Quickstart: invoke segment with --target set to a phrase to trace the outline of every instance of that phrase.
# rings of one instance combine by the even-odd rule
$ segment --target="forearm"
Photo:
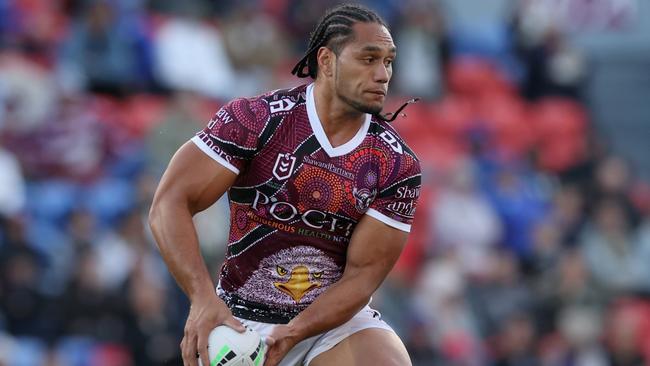
[[[332,329],[348,321],[368,303],[372,294],[384,280],[394,265],[406,241],[407,234],[398,230],[389,228],[384,224],[373,218],[365,216],[357,226],[348,247],[346,267],[342,278],[323,293],[306,309],[288,323],[295,339],[301,340]],[[372,243],[372,250],[369,250],[369,243]]]
[[[288,324],[292,329],[298,339],[305,339],[332,329],[348,321],[368,303],[372,294],[377,287],[370,282],[358,277],[350,276],[343,278],[318,297],[311,305],[293,319]]]
[[[215,294],[214,285],[201,255],[198,240],[191,213],[185,204],[169,200],[153,204],[149,219],[149,223],[161,254],[175,280],[191,301],[196,297],[211,294]]]

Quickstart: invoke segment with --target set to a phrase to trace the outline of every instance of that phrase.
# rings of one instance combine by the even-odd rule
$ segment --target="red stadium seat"
[[[470,57],[465,57],[453,61],[447,69],[447,84],[451,92],[469,96],[477,96],[491,93],[494,94],[512,94],[516,90],[513,84],[489,61]]]
[[[535,104],[532,109],[532,115],[535,129],[540,139],[554,139],[560,136],[584,136],[587,125],[587,116],[583,107],[578,103],[570,99],[556,98],[547,98]]]
[[[521,156],[532,148],[535,142],[535,136],[530,121],[527,106],[523,100],[514,96],[502,94],[485,94],[478,102],[479,120],[484,124],[483,126],[490,132],[493,148],[503,154],[510,156]]]
[[[432,118],[432,122],[431,126],[433,131],[436,136],[447,137],[455,139],[460,138],[475,124],[475,108],[474,104],[470,98],[457,95],[449,95],[431,106],[429,112]]]
[[[587,116],[583,107],[573,100],[560,98],[547,98],[535,104],[531,110],[531,120],[539,145],[540,162],[543,168],[558,172],[570,167],[580,160],[585,150],[586,141]]]

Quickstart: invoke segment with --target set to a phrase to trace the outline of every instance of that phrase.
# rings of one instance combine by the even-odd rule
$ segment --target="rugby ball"
[[[265,342],[257,332],[247,327],[245,332],[240,333],[229,327],[223,325],[215,327],[210,333],[208,339],[208,353],[210,362],[210,366],[262,366],[264,362],[266,347]],[[203,366],[200,359],[199,360],[199,366]]]

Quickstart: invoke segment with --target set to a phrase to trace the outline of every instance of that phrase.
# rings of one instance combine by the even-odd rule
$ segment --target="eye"
[[[375,58],[371,57],[365,57],[367,58],[363,58],[362,60],[364,64],[372,64],[374,62]]]
[[[393,61],[392,59],[388,59],[384,61],[385,66],[387,66],[387,67],[392,65]]]
[[[316,272],[312,274],[314,279],[320,279],[322,276],[323,272],[322,271],[320,272]]]
[[[277,273],[281,276],[285,276],[288,272],[286,269],[278,265],[277,264],[276,269]]]

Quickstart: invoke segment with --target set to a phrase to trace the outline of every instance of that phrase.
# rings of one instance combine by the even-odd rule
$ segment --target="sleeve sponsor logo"
[[[417,203],[417,199],[420,193],[420,187],[412,187],[404,186],[398,188],[395,195],[395,198],[400,200],[391,203],[387,205],[387,210],[405,218],[413,218],[416,208]]]
[[[273,113],[288,111],[292,109],[296,104],[295,102],[288,98],[283,98],[283,99],[269,103],[270,108],[270,112]]]
[[[218,120],[222,121],[224,125],[234,121],[232,117],[225,108],[221,108],[216,114],[216,118],[213,119],[208,126],[210,128],[214,127],[214,126]]]
[[[400,199],[403,198],[408,198],[415,199],[419,197],[420,193],[420,187],[415,187],[411,188],[407,186],[402,186],[397,189],[396,194],[396,198]]]
[[[384,131],[379,135],[391,148],[393,150],[399,154],[403,154],[403,148],[401,144],[397,139],[395,135],[388,131]]]
[[[198,135],[201,140],[215,153],[220,157],[225,159],[226,161],[230,163],[232,161],[232,157],[217,145],[211,137],[205,131],[201,131]]]

